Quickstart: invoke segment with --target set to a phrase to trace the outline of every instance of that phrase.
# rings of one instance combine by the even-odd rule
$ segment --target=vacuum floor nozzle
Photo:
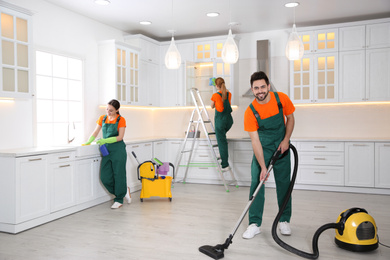
[[[199,251],[214,259],[220,259],[224,257],[224,249],[223,245],[212,246],[208,245],[204,245],[204,246],[199,247]]]

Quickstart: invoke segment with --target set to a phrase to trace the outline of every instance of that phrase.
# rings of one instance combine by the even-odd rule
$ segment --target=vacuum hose
[[[290,252],[302,257],[310,259],[316,259],[319,257],[318,240],[321,233],[326,230],[331,228],[336,229],[340,228],[338,223],[332,223],[326,224],[320,227],[315,233],[313,237],[312,243],[313,253],[308,253],[297,249],[289,245],[283,241],[278,237],[276,229],[279,221],[283,212],[286,207],[289,200],[291,196],[293,189],[297,173],[298,165],[298,154],[296,148],[291,143],[289,148],[293,151],[294,157],[294,166],[293,173],[288,190],[286,194],[284,199],[283,204],[274,220],[272,227],[272,236],[275,242],[282,247]]]

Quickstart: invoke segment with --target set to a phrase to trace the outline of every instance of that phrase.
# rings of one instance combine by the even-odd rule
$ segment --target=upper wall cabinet
[[[377,101],[390,100],[390,80],[388,76],[390,69],[390,22],[388,23],[380,23],[347,27],[340,28],[340,62],[339,101],[343,102],[354,101]]]
[[[27,14],[14,11],[0,6],[1,39],[0,44],[1,53],[0,88],[0,97],[21,98],[29,98],[33,92],[31,80],[32,78],[31,72],[32,52],[31,48],[32,38],[32,27],[31,16]]]
[[[139,51],[136,49],[126,44],[114,41],[114,40],[99,42],[99,82],[100,104],[106,104],[109,100],[114,98],[118,100],[124,105],[137,105],[140,103],[139,66]]]
[[[149,62],[157,64],[160,64],[160,44],[159,42],[152,39],[143,35],[138,34],[136,35],[128,35],[124,37],[125,43],[126,43],[139,49],[140,49],[140,59]]]
[[[210,62],[215,60],[216,59],[222,59],[222,52],[223,46],[227,38],[227,36],[225,37],[216,37],[213,39],[206,39],[199,41],[194,41],[194,61],[197,62]]]
[[[319,30],[303,32],[298,32],[302,40],[304,47],[305,54],[313,53],[317,53],[332,52],[338,51],[338,28],[331,28],[333,29]]]

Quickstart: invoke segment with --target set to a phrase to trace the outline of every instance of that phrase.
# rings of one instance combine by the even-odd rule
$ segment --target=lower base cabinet
[[[375,187],[375,176],[374,171],[375,167],[374,152],[374,143],[370,142],[345,142],[345,186],[362,187]]]
[[[390,188],[390,143],[385,143],[381,142],[383,143],[375,143],[375,187],[378,188]]]

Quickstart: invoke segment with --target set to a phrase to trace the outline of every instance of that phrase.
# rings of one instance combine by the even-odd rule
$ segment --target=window
[[[82,93],[83,85],[83,61],[79,59],[40,51],[36,51],[36,118],[37,140],[37,146],[65,145],[71,142],[81,143],[83,136],[82,118],[83,116]]]

